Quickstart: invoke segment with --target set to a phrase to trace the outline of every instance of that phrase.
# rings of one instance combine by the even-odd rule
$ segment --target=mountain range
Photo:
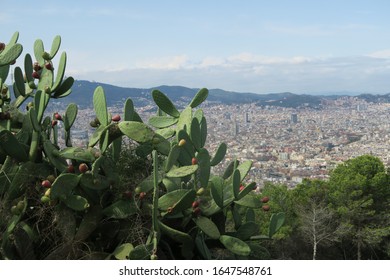
[[[164,85],[151,88],[129,88],[116,86],[97,82],[93,82],[82,80],[76,80],[72,88],[72,94],[60,101],[67,103],[73,102],[77,104],[81,107],[90,107],[92,103],[92,99],[94,91],[98,85],[103,87],[106,94],[108,106],[111,106],[120,103],[130,97],[136,106],[144,106],[150,104],[152,90],[157,89],[167,95],[173,102],[190,101],[200,88],[191,88],[180,86],[168,86]],[[318,108],[324,100],[333,100],[347,95],[322,95],[296,94],[289,92],[278,93],[260,94],[245,92],[236,92],[219,89],[209,89],[208,102],[227,104],[232,104],[255,103],[260,106],[270,105],[269,106],[291,107],[296,108],[304,106],[309,107]],[[354,97],[370,102],[379,103],[390,103],[390,93],[382,95],[374,94],[366,94],[354,95]]]

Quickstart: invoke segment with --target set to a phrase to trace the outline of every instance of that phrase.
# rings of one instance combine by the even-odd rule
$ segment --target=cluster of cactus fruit
[[[272,214],[268,236],[259,235],[260,227],[256,222],[255,209],[269,210],[267,197],[260,198],[253,192],[256,182],[246,183],[246,177],[252,166],[251,162],[232,161],[222,176],[213,175],[210,169],[224,159],[227,149],[223,142],[212,157],[206,148],[207,124],[202,109],[194,110],[208,97],[208,89],[201,89],[187,106],[180,112],[166,95],[155,89],[151,96],[158,107],[157,114],[144,123],[135,109],[131,99],[126,100],[122,117],[108,113],[105,94],[102,87],[97,87],[92,98],[96,117],[90,124],[95,130],[86,147],[73,147],[71,139],[71,128],[77,116],[77,106],[73,103],[68,105],[64,114],[55,113],[51,116],[44,116],[51,98],[61,98],[69,95],[74,81],[72,77],[65,78],[66,54],[62,54],[55,74],[53,60],[59,49],[61,41],[59,36],[54,38],[50,52],[45,51],[42,40],[37,40],[34,45],[35,63],[28,53],[24,61],[24,73],[20,67],[15,67],[14,73],[15,81],[12,87],[15,98],[11,103],[10,90],[4,84],[12,64],[21,54],[22,46],[17,43],[19,33],[15,33],[8,45],[0,44],[0,86],[1,90],[0,121],[0,187],[1,211],[9,211],[10,216],[0,223],[0,230],[4,229],[0,242],[0,258],[25,258],[24,253],[36,243],[37,228],[27,222],[36,208],[50,206],[60,218],[57,223],[68,223],[63,228],[67,242],[50,254],[49,258],[60,258],[64,251],[70,254],[73,245],[91,238],[105,236],[107,228],[101,224],[126,220],[139,213],[151,218],[151,226],[145,243],[135,246],[125,242],[115,244],[114,249],[107,257],[135,259],[180,258],[212,259],[214,248],[222,248],[230,251],[234,257],[245,258],[259,249],[259,240],[268,239],[283,225],[284,213]],[[154,172],[133,190],[128,190],[117,196],[119,177],[115,167],[121,152],[123,140],[130,140],[137,143],[136,151],[138,155],[152,158]],[[62,122],[65,136],[65,147],[60,147],[58,140],[58,122]],[[38,201],[31,198],[31,188],[41,197]],[[26,113],[18,109],[26,101]]]

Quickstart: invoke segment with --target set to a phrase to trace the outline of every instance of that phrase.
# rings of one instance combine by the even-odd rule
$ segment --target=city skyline
[[[390,38],[387,34],[390,27],[390,20],[386,14],[390,5],[389,1],[336,1],[316,2],[303,0],[270,2],[266,1],[198,1],[194,3],[175,1],[117,1],[109,3],[97,1],[58,1],[45,1],[28,5],[27,1],[5,1],[0,12],[1,36],[0,41],[7,41],[16,30],[20,32],[20,41],[24,47],[24,53],[31,53],[35,39],[41,38],[48,49],[55,35],[62,35],[62,49],[68,53],[67,74],[79,79],[94,80],[121,86],[147,88],[164,84],[191,87],[221,88],[232,91],[262,93],[291,91],[298,94],[307,93],[311,94],[344,91],[356,93],[386,93],[390,91]],[[16,64],[21,65],[21,58]]]

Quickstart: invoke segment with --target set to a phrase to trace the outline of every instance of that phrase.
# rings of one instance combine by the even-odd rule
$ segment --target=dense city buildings
[[[225,160],[213,170],[217,172],[223,172],[225,166],[236,157],[241,161],[250,160],[254,162],[250,175],[250,179],[262,184],[267,181],[286,184],[292,187],[306,178],[315,178],[324,179],[328,178],[330,172],[338,163],[365,154],[369,154],[380,157],[385,165],[389,165],[390,119],[390,103],[368,103],[354,97],[343,97],[335,100],[328,100],[319,108],[302,107],[298,108],[285,108],[274,106],[257,106],[256,104],[230,105],[206,102],[202,108],[207,118],[208,132],[208,137],[206,145],[212,156],[221,141],[228,145],[228,150]],[[93,130],[86,121],[95,119],[95,114],[92,108],[81,110],[73,132],[73,140],[80,145],[86,145],[87,136],[92,134]],[[156,111],[154,105],[150,104],[136,109],[145,121]],[[116,105],[108,110],[113,114],[122,114],[123,104]]]

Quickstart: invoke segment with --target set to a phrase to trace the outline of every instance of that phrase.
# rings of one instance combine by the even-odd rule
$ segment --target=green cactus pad
[[[206,143],[207,137],[207,122],[205,117],[203,117],[200,122],[200,129],[201,143],[201,147],[204,147]]]
[[[218,207],[223,208],[224,206],[224,181],[222,178],[218,177],[214,176],[216,177],[212,177],[210,183],[211,194],[213,199],[218,206]]]
[[[177,144],[174,144],[171,148],[167,158],[166,161],[164,170],[167,172],[171,169],[176,162],[180,154],[181,149],[180,148]]]
[[[151,143],[143,143],[136,147],[136,154],[140,157],[145,158],[153,151],[153,147]]]
[[[260,227],[257,223],[253,222],[248,222],[246,223],[241,225],[238,229],[235,236],[236,237],[240,239],[245,241],[250,239],[250,237],[254,236],[259,233]]]
[[[116,139],[112,142],[112,151],[111,153],[113,158],[115,162],[118,162],[120,157],[122,146],[122,137],[120,137]]]
[[[285,213],[281,212],[280,213],[274,214],[273,213],[270,219],[269,232],[268,236],[271,238],[283,225],[285,220]]]
[[[246,215],[245,213],[245,218],[246,222],[255,222],[256,216],[255,211],[251,208],[247,208]]]
[[[34,108],[36,111],[37,119],[38,123],[41,123],[43,118],[44,111],[45,111],[48,104],[49,103],[50,95],[41,90],[37,90],[34,97]]]
[[[212,239],[219,239],[221,235],[217,227],[214,222],[212,222],[209,218],[201,216],[200,216],[193,220],[199,228],[208,236]]]
[[[56,87],[56,90],[53,96],[55,98],[62,98],[67,96],[72,92],[71,87],[73,86],[74,82],[74,78],[72,77],[67,77],[57,89]]]
[[[153,90],[152,93],[152,97],[157,106],[163,111],[169,115],[173,117],[178,118],[180,115],[180,113],[176,108],[168,97],[164,94],[158,90]]]
[[[90,147],[94,147],[99,141],[102,135],[102,134],[106,129],[107,128],[103,126],[99,126],[95,131],[91,137],[90,137],[88,146]]]
[[[83,162],[91,162],[95,161],[95,151],[90,149],[87,149],[79,147],[67,147],[60,151],[59,154],[62,158],[69,159],[71,159]]]
[[[239,170],[240,174],[241,181],[246,177],[252,166],[252,161],[246,161],[242,163],[236,168]]]
[[[59,175],[53,183],[51,187],[51,199],[59,199],[64,200],[68,198],[72,193],[73,189],[76,188],[79,183],[80,179],[80,177],[75,174],[68,173],[64,173]]]
[[[212,258],[211,252],[210,251],[205,242],[204,237],[203,235],[197,235],[195,239],[195,244],[197,249],[203,258],[203,259],[207,260],[211,260]]]
[[[150,260],[150,257],[153,251],[153,245],[152,243],[150,244],[141,244],[137,246],[132,250],[130,252],[129,259],[132,260]]]
[[[65,114],[63,117],[64,124],[65,130],[68,130],[68,132],[76,119],[78,111],[78,108],[76,104],[72,103],[68,105],[66,109]]]
[[[18,161],[23,162],[28,160],[28,152],[27,154],[28,147],[21,144],[11,132],[7,130],[2,130],[0,133],[0,145],[3,150],[11,157],[17,160]]]
[[[160,210],[165,211],[171,210],[172,215],[179,212],[191,207],[192,202],[194,201],[196,196],[196,192],[192,189],[188,190],[184,189],[180,189],[165,194],[158,199],[158,207]]]
[[[236,160],[235,160],[231,162],[230,162],[226,168],[222,177],[222,178],[226,180],[227,179],[232,175],[234,170],[234,166],[240,162]]]
[[[148,120],[149,124],[156,128],[164,128],[169,127],[174,125],[178,122],[178,118],[176,118],[169,116],[153,116]]]
[[[198,106],[204,102],[207,98],[208,94],[209,96],[209,90],[207,88],[203,88],[201,89],[200,89],[191,101],[190,106],[192,108],[194,108]]]
[[[210,177],[211,170],[210,161],[210,156],[207,150],[203,148],[202,147],[196,157],[198,161],[199,169],[199,174],[198,172],[199,177],[199,181],[202,187],[208,186],[208,182]]]
[[[237,238],[231,236],[225,235],[221,235],[219,239],[220,241],[225,247],[227,249],[233,253],[242,256],[247,256],[250,254],[251,250],[248,244],[241,240]]]
[[[83,211],[87,209],[90,206],[88,202],[84,197],[77,195],[68,195],[65,200],[62,201],[66,204],[65,205],[72,209],[76,211]]]
[[[193,117],[198,119],[198,122],[201,123],[203,116],[204,118],[204,113],[202,109],[197,109],[194,114]]]
[[[252,191],[253,191],[255,186],[256,186],[256,182],[251,182],[251,183],[245,186],[244,189],[239,192],[238,197],[237,199],[239,200],[243,197],[245,196]]]
[[[190,129],[192,121],[192,108],[188,106],[181,112],[177,125],[177,131],[184,130],[188,133],[186,134],[190,134]]]
[[[11,63],[17,59],[20,55],[22,53],[23,49],[22,45],[18,44],[15,44],[10,47],[11,48],[7,48],[1,53],[0,54],[0,66],[7,65]]]
[[[9,201],[13,200],[18,197],[25,193],[27,187],[29,187],[36,182],[38,178],[46,178],[50,174],[51,168],[45,163],[36,163],[28,161],[21,164],[17,170],[16,174],[9,174],[11,179],[12,175],[14,176],[8,190],[7,194],[7,198]]]
[[[190,166],[185,166],[174,169],[172,169],[165,175],[168,177],[176,178],[180,178],[185,177],[191,175],[197,171],[198,169],[198,165],[192,165]]]
[[[200,89],[192,100],[189,105],[192,108],[194,108],[198,106],[206,100],[208,96],[209,90],[205,88],[201,88],[203,89]]]
[[[162,136],[158,134],[155,134],[152,140],[153,146],[153,148],[163,155],[168,156],[171,147],[170,146],[170,142],[167,140]]]
[[[10,67],[9,65],[3,65],[5,66],[0,66],[0,86],[2,86],[4,80],[5,82],[7,78],[9,73]]]
[[[180,178],[177,179],[173,178],[163,178],[162,182],[165,187],[167,191],[167,192],[171,192],[176,190],[180,188]]]
[[[172,228],[160,221],[158,221],[158,224],[160,228],[162,233],[167,235],[173,239],[171,240],[174,240],[181,243],[192,242],[192,240],[191,236],[186,233],[180,231]]]
[[[153,137],[154,137],[155,133],[151,128],[144,124],[139,122],[133,121],[124,121],[119,123],[119,128],[122,132],[124,134],[130,138],[138,142],[142,143],[152,141]]]
[[[115,251],[111,254],[118,260],[125,260],[129,259],[130,252],[134,249],[134,246],[130,243],[125,243],[120,245],[114,250]]]
[[[25,56],[24,63],[24,67],[26,78],[26,82],[29,83],[31,81],[33,81],[32,72],[33,74],[33,62],[30,54],[26,54]]]
[[[263,204],[262,203],[258,198],[253,195],[247,194],[249,195],[247,195],[236,201],[234,203],[239,205],[251,208],[261,208]]]
[[[100,206],[101,205],[96,205],[92,207],[91,207],[85,215],[80,224],[77,231],[75,237],[74,235],[74,240],[78,241],[82,241],[88,238],[99,225],[100,222],[102,217],[102,210]]]
[[[239,170],[236,169],[233,174],[233,184],[232,182],[233,193],[236,200],[240,191],[240,185],[241,179]]]
[[[30,111],[29,109],[28,114],[30,118],[31,125],[34,130],[34,131],[39,132],[41,131],[41,127],[39,123],[38,124],[38,120],[37,111],[36,113],[35,108],[30,108]]]
[[[190,137],[197,151],[200,151],[198,150],[204,146],[201,146],[201,135],[200,126],[199,122],[197,118],[193,118],[191,123],[190,132]]]
[[[104,91],[104,89],[100,86],[99,86],[94,90],[93,101],[94,109],[97,117],[102,126],[107,126],[110,122],[108,115],[107,107],[106,98]]]
[[[105,208],[102,213],[106,216],[110,218],[119,219],[123,219],[128,218],[128,217],[137,213],[137,207],[133,201],[125,200],[120,200]]]
[[[195,157],[195,150],[192,142],[190,138],[185,130],[180,130],[176,135],[178,144],[183,138],[185,140],[185,144],[181,147],[183,152],[181,152],[181,153],[178,160],[181,165],[191,165],[192,163],[192,158]]]
[[[166,139],[168,139],[174,136],[176,132],[175,130],[169,127],[167,128],[159,129],[155,130],[155,133],[160,135],[162,136]]]
[[[83,187],[88,188],[94,190],[102,190],[106,189],[110,187],[110,181],[107,177],[97,174],[94,176],[90,173],[85,173],[80,175],[80,185]]]
[[[240,212],[239,213],[238,207],[231,207],[231,210],[234,223],[234,228],[237,229],[241,226],[242,222],[242,218]]]
[[[144,192],[147,193],[154,189],[154,179],[153,174],[149,176],[136,186],[139,188],[140,192]]]
[[[127,98],[125,102],[124,109],[124,121],[134,121],[134,113],[135,113],[133,101],[129,98]]]
[[[43,148],[45,153],[51,164],[53,164],[53,166],[61,172],[64,172],[67,168],[68,165],[65,159],[61,158],[58,150],[57,149],[50,141],[46,140],[43,143]]]
[[[54,76],[53,71],[49,70],[44,67],[41,71],[40,77],[37,88],[38,90],[42,90],[44,92],[48,94],[50,94],[52,91]]]
[[[65,52],[64,51],[61,55],[58,68],[57,69],[57,73],[55,81],[52,88],[52,91],[57,91],[57,90],[60,86],[63,80],[65,73],[66,64],[67,56]],[[61,94],[57,93],[59,94],[55,94],[55,96],[60,96]]]
[[[227,149],[227,145],[225,143],[221,143],[218,148],[215,154],[210,163],[212,167],[220,163],[224,158],[226,154]]]
[[[43,59],[42,55],[44,52],[44,48],[43,41],[39,39],[37,39],[34,44],[34,53],[36,60],[42,68],[43,67],[44,67],[45,60]]]
[[[23,73],[20,67],[16,67],[14,71],[14,77],[15,81],[14,86],[15,84],[15,89],[17,89],[17,91],[20,95],[24,96],[26,95],[25,86],[24,80]],[[17,99],[17,96],[16,97]]]
[[[50,55],[51,59],[54,58],[58,51],[60,47],[61,43],[61,38],[58,34],[53,40],[51,47]]]

